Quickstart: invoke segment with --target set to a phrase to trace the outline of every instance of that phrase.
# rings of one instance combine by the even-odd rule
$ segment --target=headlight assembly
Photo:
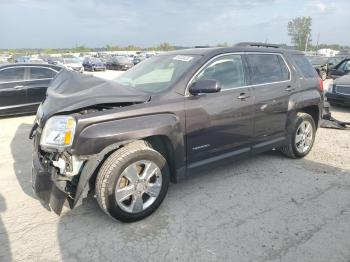
[[[40,141],[40,145],[44,148],[48,148],[62,150],[66,148],[71,146],[73,142],[74,133],[75,133],[76,122],[74,118],[70,116],[52,116],[46,123],[43,130]]]

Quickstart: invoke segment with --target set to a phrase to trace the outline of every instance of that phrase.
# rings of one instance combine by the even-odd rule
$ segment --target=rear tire
[[[316,130],[316,126],[314,120],[311,115],[306,113],[300,112],[295,116],[292,126],[292,131],[289,137],[289,141],[287,145],[280,148],[279,149],[284,155],[288,157],[293,159],[302,158],[308,154],[311,150],[315,139]]]
[[[140,220],[152,214],[159,206],[165,197],[168,187],[170,179],[170,172],[166,160],[160,153],[153,149],[144,141],[135,141],[123,147],[116,151],[107,158],[101,167],[96,179],[96,196],[99,205],[104,212],[115,219],[125,222],[131,222]]]

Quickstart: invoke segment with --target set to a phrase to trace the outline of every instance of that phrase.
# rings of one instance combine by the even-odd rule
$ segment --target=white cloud
[[[319,13],[324,13],[328,10],[328,6],[324,3],[323,2],[318,0],[313,0],[315,1],[310,1],[308,5],[308,8],[316,8]]]

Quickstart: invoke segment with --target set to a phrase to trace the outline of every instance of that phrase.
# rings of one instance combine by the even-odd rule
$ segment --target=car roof
[[[0,64],[0,69],[1,69],[9,67],[42,67],[46,67],[51,68],[57,70],[61,70],[63,67],[57,65],[53,65],[40,63],[9,63],[5,64]]]
[[[211,55],[215,55],[223,53],[245,52],[251,52],[272,53],[286,53],[286,52],[294,54],[303,54],[303,53],[299,51],[280,48],[268,47],[261,47],[241,46],[236,46],[232,47],[221,47],[199,48],[195,48],[178,50],[165,53],[161,54],[162,55],[200,55],[204,56]]]

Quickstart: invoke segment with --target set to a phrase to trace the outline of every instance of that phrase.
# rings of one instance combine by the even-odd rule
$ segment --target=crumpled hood
[[[344,76],[337,78],[334,82],[335,85],[349,85],[350,87],[350,75],[344,75]]]
[[[115,82],[106,80],[90,75],[86,75],[63,69],[52,81],[47,91],[47,95],[40,108],[42,118],[47,119],[54,114],[61,112],[67,112],[88,107],[93,105],[125,103],[136,103],[145,102],[150,100],[150,95],[130,87],[122,86]]]

